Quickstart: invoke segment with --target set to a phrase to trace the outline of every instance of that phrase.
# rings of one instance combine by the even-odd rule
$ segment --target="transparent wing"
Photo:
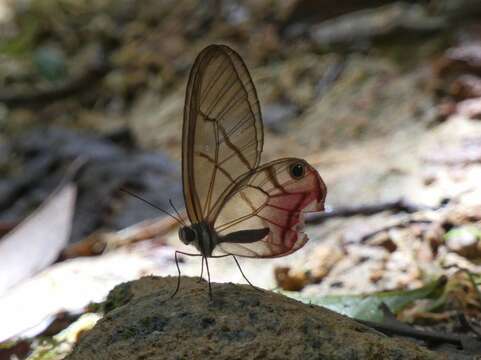
[[[259,167],[256,172],[244,180],[238,186],[228,198],[219,213],[214,227],[221,240],[214,250],[214,255],[230,254],[248,257],[274,257],[283,256],[293,252],[303,246],[308,239],[303,232],[303,211],[320,211],[324,209],[324,203],[327,190],[325,185],[316,170],[301,159],[287,158],[274,161]],[[303,169],[301,177],[299,169]]]
[[[222,204],[224,199],[239,180],[258,166],[263,144],[263,132],[260,108],[255,88],[247,69],[240,56],[228,47],[221,45],[211,45],[204,49],[197,58],[191,71],[186,93],[182,145],[182,170],[184,195],[188,216],[192,222],[214,221],[214,215]]]

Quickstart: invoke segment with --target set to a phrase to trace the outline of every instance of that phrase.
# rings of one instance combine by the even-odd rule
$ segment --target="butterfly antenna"
[[[126,193],[144,202],[158,210],[169,216],[178,222],[180,225],[185,226],[185,225],[182,220],[183,219],[178,218],[167,211],[163,209],[149,201],[130,191],[122,187],[119,190]]]
[[[174,205],[171,199],[169,199],[169,203],[173,209],[177,216],[181,221],[183,226],[186,226],[185,222],[183,221],[182,217]]]

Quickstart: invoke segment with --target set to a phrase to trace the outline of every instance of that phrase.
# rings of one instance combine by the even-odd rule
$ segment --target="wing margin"
[[[255,170],[259,166],[263,145],[263,130],[261,113],[257,93],[251,77],[243,60],[236,52],[224,45],[210,45],[201,52],[196,59],[190,73],[186,91],[182,137],[182,176],[184,197],[188,216],[192,223],[198,223],[205,220],[213,222],[218,209],[239,180]]]

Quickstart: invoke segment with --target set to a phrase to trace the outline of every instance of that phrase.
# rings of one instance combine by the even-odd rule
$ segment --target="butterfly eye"
[[[300,163],[295,163],[291,165],[289,169],[290,176],[294,179],[298,179],[302,178],[305,174],[305,168],[304,164]]]
[[[195,233],[191,228],[187,227],[183,227],[179,229],[179,237],[182,242],[187,245],[191,243],[195,240]]]

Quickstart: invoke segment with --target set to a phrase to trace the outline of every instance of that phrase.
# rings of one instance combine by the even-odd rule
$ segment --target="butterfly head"
[[[179,229],[179,233],[178,234],[180,239],[184,244],[188,245],[192,243],[196,240],[196,234],[194,230],[190,227],[188,226],[184,226]]]
[[[201,254],[208,257],[212,255],[212,251],[217,244],[219,240],[216,232],[205,221],[200,223],[195,223],[190,226],[184,226],[179,229],[179,237],[182,242],[187,245],[192,245],[199,250]]]

